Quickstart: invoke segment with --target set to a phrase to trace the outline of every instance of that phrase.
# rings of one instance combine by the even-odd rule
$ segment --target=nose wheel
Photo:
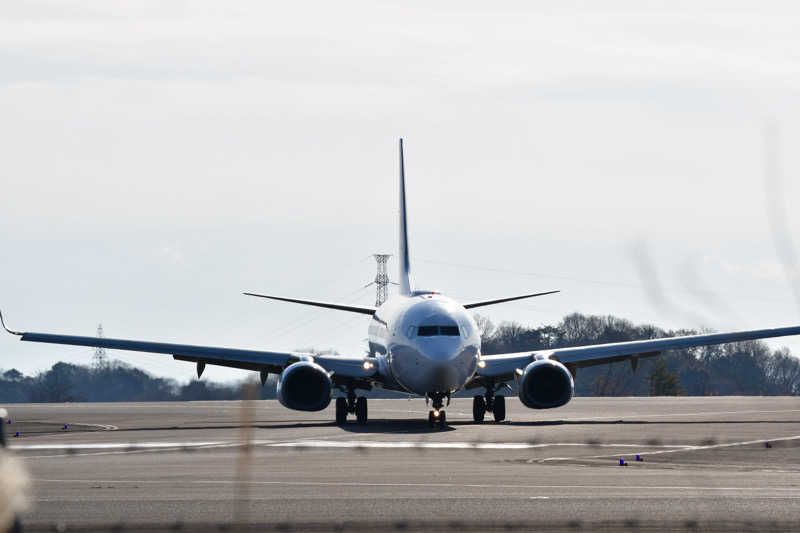
[[[438,427],[441,429],[447,428],[446,414],[444,407],[444,401],[446,398],[448,406],[450,401],[450,393],[433,393],[428,395],[427,394],[426,403],[428,398],[431,400],[433,409],[429,413],[428,421],[431,428]]]
[[[447,428],[446,415],[446,411],[438,409],[434,409],[429,411],[429,415],[428,419],[430,428],[438,427],[441,429]]]

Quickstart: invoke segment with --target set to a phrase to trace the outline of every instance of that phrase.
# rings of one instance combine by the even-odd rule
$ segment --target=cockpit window
[[[459,336],[460,332],[458,326],[419,326],[417,329],[417,335],[422,337],[439,336],[439,335],[446,336]]]

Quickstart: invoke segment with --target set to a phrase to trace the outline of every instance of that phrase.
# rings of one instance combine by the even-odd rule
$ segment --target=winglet
[[[22,336],[23,334],[24,333],[14,331],[8,328],[5,323],[3,318],[2,311],[0,311],[0,323],[5,330],[9,333],[15,335]]]
[[[413,290],[413,280],[411,272],[408,243],[406,205],[406,197],[404,169],[403,139],[399,139],[399,229],[399,281],[401,295],[410,295]]]

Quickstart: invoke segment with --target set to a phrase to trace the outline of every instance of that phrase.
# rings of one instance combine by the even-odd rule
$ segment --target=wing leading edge
[[[0,312],[0,323],[7,332],[20,337],[22,341],[93,347],[172,355],[174,359],[178,360],[274,373],[279,373],[289,364],[302,360],[313,360],[329,371],[341,377],[366,379],[375,376],[377,370],[363,357],[334,356],[328,355],[322,356],[292,352],[251,350],[222,347],[202,346],[122,339],[90,337],[30,332],[17,332],[7,328]]]
[[[467,303],[463,305],[464,308],[469,309],[491,305],[513,301],[558,293],[561,291],[559,290],[555,290],[551,291],[543,292],[507,297],[489,300],[473,302]]]
[[[369,315],[373,315],[376,311],[376,307],[359,306],[348,304],[344,304],[304,299],[293,298],[256,293],[244,292],[245,295],[274,300],[295,303],[312,306],[345,311]]]
[[[796,335],[800,335],[800,326],[706,334],[584,346],[482,356],[486,366],[478,370],[478,375],[500,381],[511,379],[517,369],[523,368],[533,360],[547,358],[556,360],[574,369],[624,360],[655,356],[666,350],[681,349],[700,346]]]

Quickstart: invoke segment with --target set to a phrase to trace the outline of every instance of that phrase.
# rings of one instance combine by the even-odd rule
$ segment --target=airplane
[[[348,356],[254,350],[16,331],[8,329],[0,312],[0,322],[5,330],[25,341],[169,354],[177,360],[195,363],[198,379],[208,364],[258,371],[263,385],[271,373],[278,374],[277,396],[282,406],[299,411],[321,411],[328,407],[336,390],[343,395],[335,398],[335,421],[342,426],[353,413],[358,424],[366,424],[368,420],[367,399],[356,392],[376,387],[421,396],[432,406],[427,419],[431,427],[446,428],[446,407],[452,394],[460,390],[483,389],[483,393],[473,396],[473,421],[481,423],[489,411],[497,423],[506,417],[505,396],[497,393],[516,381],[520,401],[530,409],[548,409],[563,406],[573,398],[575,376],[580,368],[628,360],[635,372],[639,359],[656,356],[667,350],[800,334],[800,326],[696,335],[482,356],[480,332],[470,311],[475,308],[558,293],[554,290],[461,304],[435,290],[417,288],[412,275],[408,238],[403,141],[399,140],[399,293],[378,307],[361,306],[246,292],[245,295],[366,315],[371,317],[368,332],[369,354],[361,356]]]

